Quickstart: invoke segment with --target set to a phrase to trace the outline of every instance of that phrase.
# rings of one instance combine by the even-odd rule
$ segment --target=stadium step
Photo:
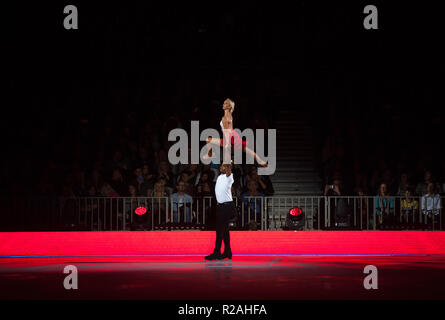
[[[313,152],[314,147],[312,138],[313,130],[310,118],[302,109],[287,109],[279,111],[275,125],[277,132],[277,165],[275,173],[271,178],[275,191],[275,196],[291,197],[300,196],[312,196],[321,194],[321,180],[314,165]]]

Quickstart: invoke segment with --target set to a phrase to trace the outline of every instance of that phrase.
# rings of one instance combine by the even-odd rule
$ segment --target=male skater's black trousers
[[[214,253],[220,253],[221,249],[222,241],[224,241],[224,253],[231,253],[230,241],[229,226],[229,220],[233,217],[235,213],[235,209],[234,202],[230,201],[231,202],[217,203],[216,214],[216,237]]]

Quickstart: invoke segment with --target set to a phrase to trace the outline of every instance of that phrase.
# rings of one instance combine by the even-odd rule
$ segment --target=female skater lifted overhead
[[[254,158],[260,166],[265,167],[267,166],[267,162],[263,161],[254,151],[247,146],[247,142],[242,140],[238,133],[233,130],[233,118],[232,114],[235,106],[234,102],[230,99],[226,99],[223,104],[222,108],[224,111],[224,115],[221,119],[220,123],[223,133],[223,139],[215,138],[207,138],[207,147],[208,153],[203,157],[207,159],[210,158],[210,143],[217,146],[221,146],[226,149],[230,146],[235,150],[239,150],[241,149],[245,152],[253,156]],[[228,151],[226,154],[227,159],[226,163],[230,163],[230,154]]]

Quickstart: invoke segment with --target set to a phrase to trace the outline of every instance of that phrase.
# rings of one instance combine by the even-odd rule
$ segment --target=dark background
[[[348,119],[352,119],[364,150],[359,159],[376,153],[390,160],[393,154],[407,153],[401,161],[417,163],[419,157],[428,154],[426,161],[440,170],[442,145],[444,52],[441,45],[444,27],[440,17],[440,8],[432,4],[406,5],[371,2],[379,8],[379,30],[364,30],[363,25],[365,2],[350,4],[337,1],[331,4],[314,1],[293,1],[292,3],[194,4],[170,4],[164,6],[125,2],[119,3],[61,2],[57,4],[21,3],[6,6],[2,18],[7,31],[2,40],[6,96],[3,102],[1,133],[3,139],[2,176],[2,193],[29,193],[33,182],[48,163],[69,161],[75,154],[75,145],[87,119],[90,131],[101,124],[107,116],[119,121],[127,112],[135,112],[138,119],[160,115],[179,114],[186,120],[194,108],[199,107],[201,120],[216,128],[220,110],[211,105],[231,96],[238,104],[239,126],[245,125],[252,113],[259,113],[272,123],[278,108],[299,108],[312,113],[315,131],[314,142],[322,147],[323,139],[336,130],[344,131],[341,135],[348,137]],[[63,7],[69,4],[75,4],[79,11],[79,30],[63,29]],[[352,143],[349,147],[351,154],[358,148]],[[394,114],[398,120],[399,126],[393,126]]]

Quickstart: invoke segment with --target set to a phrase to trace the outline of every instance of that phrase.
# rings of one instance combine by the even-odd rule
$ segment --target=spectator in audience
[[[144,182],[144,178],[142,168],[140,167],[136,167],[133,172],[133,179],[130,181],[137,187],[138,191],[140,189],[140,185]]]
[[[151,208],[155,225],[165,223],[168,219],[168,217],[166,221],[166,213],[168,197],[168,194],[165,188],[165,181],[157,181],[154,185],[153,190],[147,190],[147,197],[152,197],[155,199],[150,199],[152,206]]]
[[[210,179],[211,180],[213,180],[213,173],[210,169],[210,165],[202,165],[202,167],[198,170],[196,178],[196,185],[197,185]],[[207,175],[206,176],[205,180],[202,179],[203,175]]]
[[[103,180],[102,175],[99,170],[95,168],[92,172],[91,175],[90,180],[90,184],[95,185],[93,186],[97,189],[95,190],[100,190],[103,184]]]
[[[109,172],[115,168],[122,168],[126,167],[126,165],[124,161],[122,152],[119,150],[115,150],[117,151],[114,151],[111,161],[108,164],[107,172]]]
[[[211,181],[209,177],[209,173],[211,172],[207,171],[203,171],[205,172],[201,172],[199,175],[198,185],[205,183],[211,183]]]
[[[432,215],[437,215],[440,213],[441,209],[441,199],[439,194],[437,193],[435,184],[431,182],[427,184],[427,190],[426,194],[422,196],[421,202],[421,206],[422,212],[425,216],[430,217],[432,217]]]
[[[432,173],[430,170],[426,170],[424,174],[424,181],[418,183],[417,187],[416,188],[416,195],[421,196],[425,195],[427,192],[427,187],[430,183],[434,184],[435,190],[439,193],[441,192],[439,184],[433,181]]]
[[[188,174],[188,178],[187,182],[190,184],[194,187],[198,184],[198,177],[199,179],[198,172],[198,165],[196,164],[189,164],[189,165],[187,169]]]
[[[258,174],[257,167],[253,166],[249,174],[246,178],[246,183],[247,187],[250,181],[252,180],[256,182],[260,193],[265,194],[263,195],[269,196],[273,195],[274,191],[272,184],[270,180],[269,176],[265,175],[259,176]]]
[[[154,175],[150,172],[150,168],[149,164],[144,164],[142,169],[142,173],[143,181],[139,186],[140,194],[141,194],[145,195],[152,192],[154,185]]]
[[[341,186],[342,182],[341,182],[340,178],[336,177],[335,179],[334,177],[333,183],[330,185],[325,185],[324,191],[324,195],[327,196],[340,196],[341,194]]]
[[[388,169],[388,165],[384,158],[380,158],[383,157],[384,152],[380,150],[377,150],[379,154],[377,157],[377,166],[374,165],[374,169],[371,176],[370,185],[372,192],[371,190],[372,193],[376,192],[378,193],[380,186],[379,182],[380,183],[384,181],[384,174],[387,170]],[[387,178],[390,176],[387,172],[386,175],[386,180],[390,180]],[[389,190],[388,187],[387,185],[387,190]]]
[[[146,147],[142,146],[139,149],[138,158],[137,156],[136,163],[134,164],[137,168],[138,166],[142,167],[145,163],[146,164],[150,163],[149,153]]]
[[[261,197],[264,197],[264,194],[258,190],[258,184],[255,180],[251,179],[247,184],[248,191],[242,194],[242,198],[241,198],[244,210],[243,218],[244,226],[251,221],[256,221],[257,223],[261,223],[262,201]]]
[[[350,208],[346,198],[341,196],[344,196],[343,191],[343,184],[341,180],[338,175],[333,181],[332,185],[326,185],[324,191],[324,195],[328,197],[339,197],[334,199],[328,199],[328,203],[330,210],[330,212],[335,213],[331,216],[331,220],[333,218],[336,224],[340,222],[345,223],[350,219]]]
[[[179,181],[183,181],[185,186],[185,193],[186,193],[193,197],[195,193],[195,190],[193,182],[192,184],[193,177],[191,172],[189,171],[183,171],[180,176]]]
[[[96,197],[100,196],[99,192],[97,190],[96,186],[93,184],[92,184],[88,186],[86,196],[89,197]]]
[[[120,169],[116,168],[117,169],[114,169],[112,174],[112,178],[109,184],[113,189],[117,192],[118,196],[123,196],[127,195],[128,191],[128,187],[125,185],[123,176]]]
[[[189,194],[185,193],[185,187],[186,183],[181,180],[177,184],[177,192],[171,195],[170,200],[172,205],[173,215],[173,223],[183,222],[190,223],[191,221],[191,210],[190,206],[192,205],[193,201],[192,197]]]
[[[390,196],[387,187],[386,183],[382,183],[379,188],[378,195],[375,200],[375,208],[379,221],[380,224],[382,224],[384,219],[390,218],[390,216],[393,216],[394,212],[394,198]]]
[[[407,172],[402,172],[400,176],[400,180],[397,193],[398,196],[406,196],[406,192],[410,187],[411,185],[409,181],[409,176]]]
[[[157,180],[162,179],[166,180],[165,181],[166,186],[173,187],[173,180],[172,176],[168,162],[164,161],[161,161],[159,164],[158,172],[157,176]]]
[[[105,182],[102,186],[101,190],[101,194],[105,197],[119,197],[119,194],[112,188],[110,184],[106,183]]]
[[[395,193],[394,182],[395,182],[393,177],[392,175],[392,171],[388,168],[386,168],[383,172],[382,179],[384,184],[386,184],[387,188],[389,194],[393,194]]]
[[[408,187],[405,191],[405,195],[404,193],[405,198],[401,200],[401,211],[402,219],[406,224],[410,221],[414,222],[414,219],[419,209],[418,201],[413,198],[413,192],[412,188]]]
[[[134,198],[139,196],[139,193],[137,188],[134,184],[130,184],[128,187],[128,191],[129,197]]]
[[[201,182],[197,187],[196,197],[209,197],[213,196],[213,190],[210,186],[210,182],[208,181],[204,182]]]
[[[239,196],[244,190],[246,186],[245,183],[246,176],[245,176],[243,167],[241,165],[237,164],[233,164],[232,167],[232,171],[234,175],[234,182],[232,186],[235,190],[235,195],[233,196]]]
[[[168,195],[168,194],[165,188],[165,182],[161,180],[158,180],[154,185],[153,190],[146,191],[151,193],[147,193],[147,196],[150,197],[167,197]]]
[[[160,177],[158,181],[164,184],[165,190],[167,193],[169,197],[173,192],[174,190],[174,188],[173,188],[168,185],[167,184],[165,179]]]

